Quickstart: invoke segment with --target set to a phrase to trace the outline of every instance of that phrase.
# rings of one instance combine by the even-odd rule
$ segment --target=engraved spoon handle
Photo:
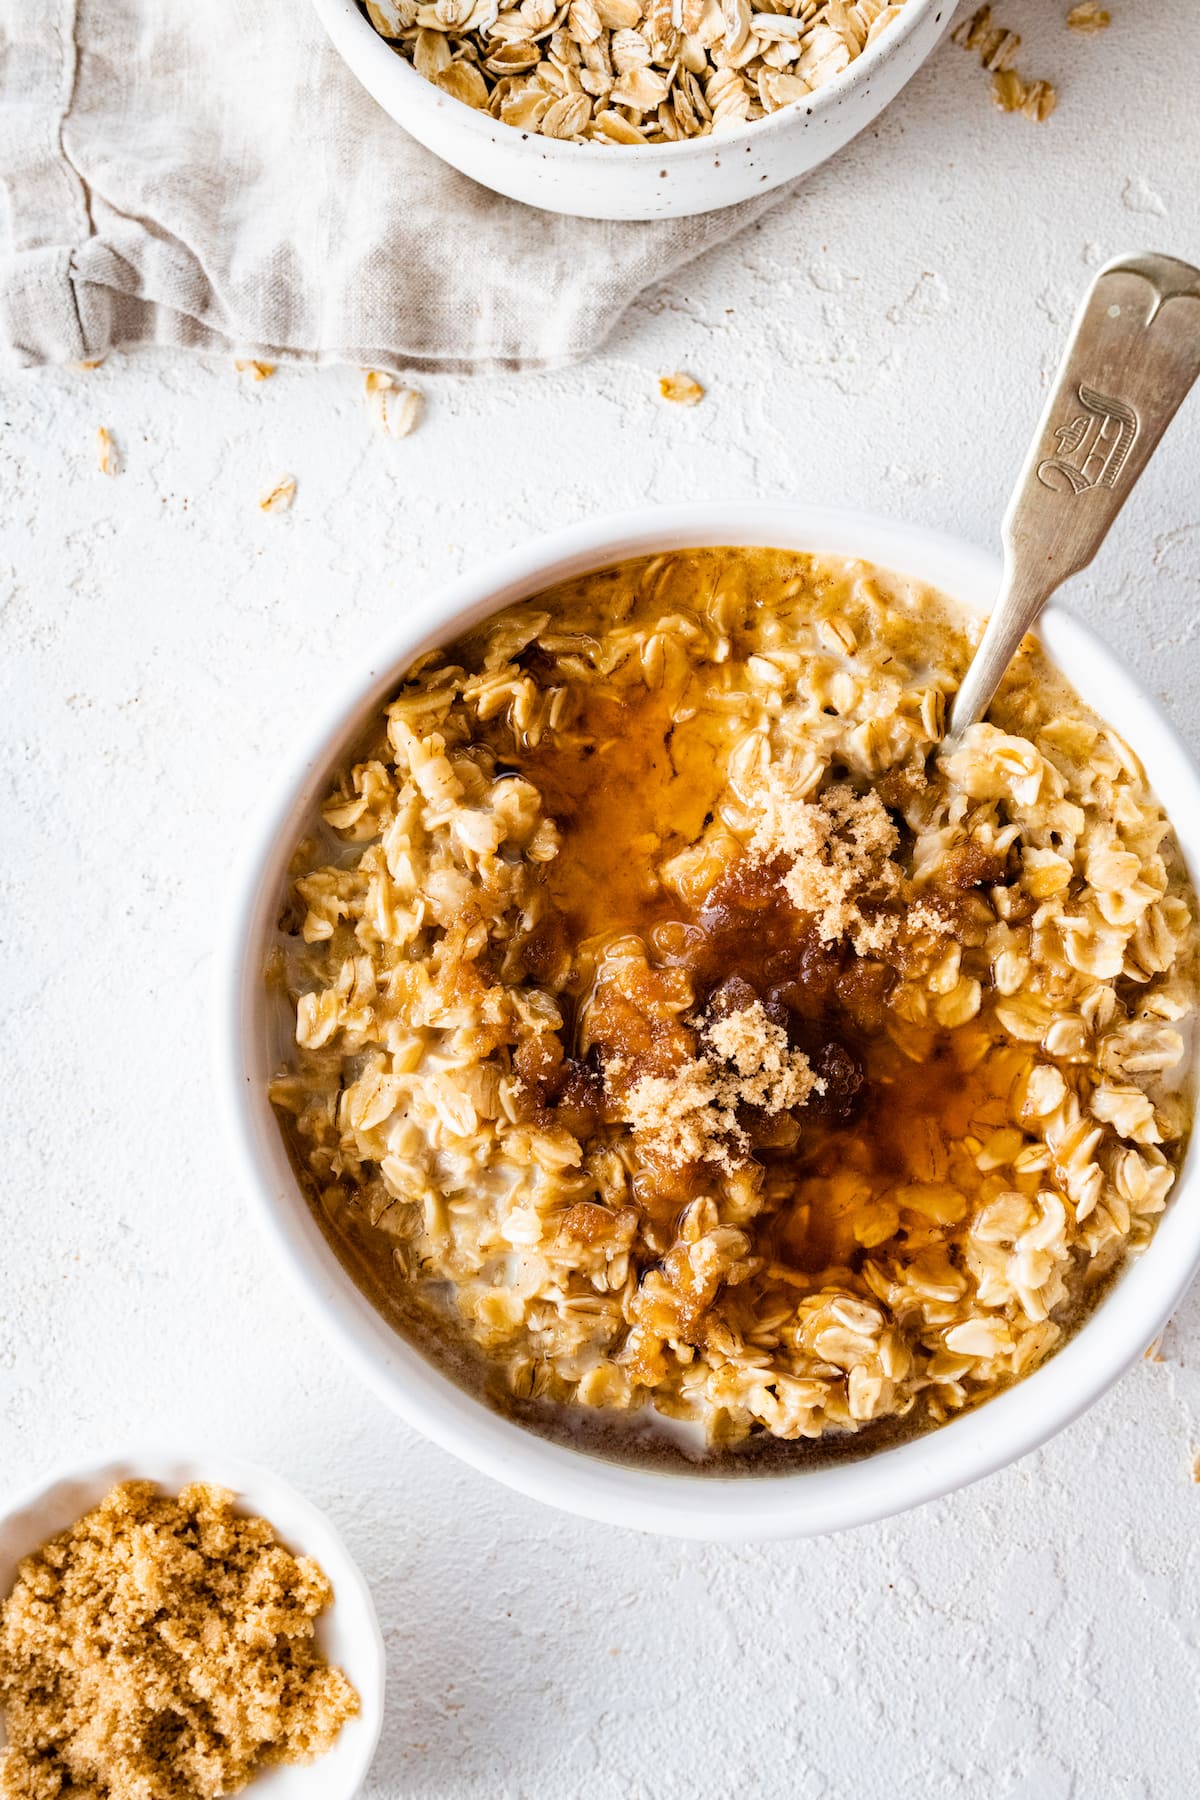
[[[983,717],[1024,635],[1059,585],[1091,562],[1156,445],[1200,371],[1200,270],[1169,257],[1148,254],[1115,260],[1100,271],[1079,310],[1058,376],[1009,504],[1003,526],[1005,565],[1001,590],[982,639],[951,708],[947,740],[957,740],[968,726]]]

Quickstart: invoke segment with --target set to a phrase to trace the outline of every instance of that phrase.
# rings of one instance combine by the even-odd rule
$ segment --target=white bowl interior
[[[279,908],[290,853],[339,760],[394,690],[412,659],[505,605],[577,573],[656,550],[713,545],[769,546],[860,557],[938,588],[980,615],[992,604],[1000,573],[993,557],[932,532],[839,509],[728,504],[663,509],[585,524],[495,560],[419,608],[333,716],[262,822],[228,926],[215,1051],[233,1140],[260,1215],[318,1317],[369,1386],[426,1435],[477,1467],[530,1495],[594,1518],[682,1536],[729,1539],[809,1535],[883,1517],[977,1479],[1029,1451],[1084,1410],[1143,1352],[1174,1310],[1200,1262],[1200,1180],[1190,1154],[1151,1245],[1117,1280],[1099,1307],[1063,1349],[1015,1388],[929,1434],[854,1461],[767,1477],[687,1475],[616,1463],[540,1437],[491,1411],[445,1377],[387,1324],[336,1261],[297,1186],[265,1089],[272,1059],[261,966]],[[1042,621],[1042,642],[1085,700],[1120,725],[1172,819],[1193,877],[1200,866],[1200,780],[1179,740],[1127,671],[1071,613],[1053,606]]]
[[[320,1512],[278,1477],[251,1464],[218,1456],[200,1460],[166,1451],[135,1452],[70,1472],[59,1472],[7,1504],[0,1518],[0,1598],[11,1592],[19,1562],[94,1507],[117,1483],[135,1479],[152,1479],[172,1494],[191,1482],[206,1482],[235,1491],[241,1512],[266,1517],[289,1550],[315,1558],[333,1585],[335,1599],[317,1623],[316,1640],[325,1658],[345,1672],[360,1696],[360,1712],[344,1726],[329,1754],[314,1764],[279,1765],[262,1772],[244,1792],[255,1800],[351,1800],[359,1791],[370,1767],[382,1725],[385,1678],[385,1651],[368,1588],[336,1531]],[[0,1748],[6,1739],[0,1713]]]

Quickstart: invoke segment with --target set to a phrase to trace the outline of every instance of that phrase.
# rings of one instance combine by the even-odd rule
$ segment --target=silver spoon
[[[983,717],[1023,637],[1058,586],[1091,562],[1163,433],[1200,371],[1200,270],[1170,257],[1148,254],[1115,260],[1100,270],[1079,311],[1057,379],[1011,499],[1002,528],[1005,558],[1000,595],[950,711],[946,743],[951,747],[970,725]]]

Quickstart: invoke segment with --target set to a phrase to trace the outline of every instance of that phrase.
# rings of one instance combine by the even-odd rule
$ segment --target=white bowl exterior
[[[314,1506],[276,1476],[256,1465],[219,1456],[202,1458],[149,1449],[51,1475],[19,1496],[5,1501],[0,1518],[0,1601],[12,1591],[19,1562],[94,1507],[120,1481],[149,1479],[173,1494],[192,1482],[205,1482],[235,1491],[241,1512],[267,1518],[289,1550],[315,1558],[334,1587],[334,1602],[317,1622],[316,1640],[326,1659],[343,1670],[360,1695],[360,1712],[344,1726],[328,1755],[313,1764],[280,1765],[263,1771],[244,1792],[253,1800],[352,1800],[362,1787],[374,1755],[382,1725],[386,1661],[385,1650],[368,1587],[333,1526]],[[6,1740],[0,1712],[0,1749]]]
[[[532,1497],[602,1521],[710,1541],[807,1536],[879,1519],[965,1485],[1022,1456],[1074,1419],[1140,1356],[1171,1315],[1200,1265],[1200,1175],[1190,1154],[1149,1248],[1127,1268],[1098,1309],[1063,1349],[1013,1389],[923,1437],[859,1460],[784,1476],[690,1476],[616,1464],[539,1437],[486,1408],[440,1373],[386,1323],[339,1265],[299,1189],[267,1096],[267,1012],[262,970],[295,841],[342,754],[395,690],[407,666],[428,648],[449,641],[497,608],[588,569],[660,550],[711,545],[768,546],[857,557],[937,587],[980,614],[990,608],[1000,573],[993,557],[931,531],[840,509],[736,503],[661,508],[583,524],[484,563],[418,609],[332,717],[261,822],[229,919],[218,977],[217,1078],[247,1190],[314,1312],[364,1380],[417,1429],[464,1460]],[[1045,614],[1040,636],[1085,700],[1116,723],[1138,754],[1173,823],[1193,877],[1200,868],[1200,779],[1179,740],[1124,667],[1066,610],[1053,606]]]
[[[770,190],[815,168],[871,123],[916,72],[950,24],[956,0],[911,0],[894,24],[841,75],[809,96],[745,128],[657,147],[576,144],[521,132],[451,98],[425,79],[375,31],[354,0],[312,0],[334,46],[369,93],[412,136],[452,166],[496,192],[545,210],[591,218],[638,220],[693,215],[721,209]]]

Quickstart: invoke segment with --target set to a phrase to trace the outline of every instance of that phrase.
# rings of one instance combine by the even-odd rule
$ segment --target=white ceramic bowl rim
[[[986,1476],[1038,1446],[1091,1405],[1144,1351],[1170,1317],[1200,1264],[1200,1185],[1190,1154],[1149,1248],[1124,1271],[1090,1319],[1054,1357],[1008,1392],[925,1436],[863,1458],[783,1476],[691,1476],[611,1462],[536,1435],[491,1411],[441,1374],[383,1320],[340,1267],[298,1190],[266,1095],[261,946],[277,910],[284,869],[301,824],[355,730],[388,699],[413,658],[503,606],[569,576],[655,550],[712,545],[761,545],[859,557],[941,588],[980,613],[991,604],[1000,575],[994,557],[932,531],[837,508],[726,502],[661,508],[581,524],[483,563],[416,609],[310,739],[305,756],[266,809],[234,893],[217,972],[215,1063],[231,1140],[258,1215],[316,1316],[365,1382],[421,1432],[462,1459],[529,1496],[596,1519],[679,1536],[735,1540],[811,1535],[892,1515]],[[1119,721],[1171,818],[1194,878],[1200,866],[1200,779],[1180,741],[1128,672],[1081,622],[1059,605],[1050,607],[1038,632],[1050,654],[1100,712]]]
[[[194,1481],[232,1489],[243,1511],[267,1518],[292,1553],[314,1557],[335,1589],[333,1605],[317,1620],[316,1636],[321,1652],[355,1683],[361,1711],[346,1723],[328,1754],[316,1762],[272,1765],[257,1775],[245,1792],[248,1800],[351,1800],[365,1783],[382,1727],[387,1658],[369,1587],[332,1522],[302,1494],[270,1470],[241,1458],[187,1448],[141,1445],[116,1455],[110,1450],[55,1468],[14,1495],[0,1496],[0,1599],[9,1593],[18,1562],[91,1509],[120,1481],[150,1479],[172,1494]],[[5,1739],[0,1714],[0,1747]]]
[[[661,144],[611,146],[550,138],[513,127],[460,101],[454,101],[457,130],[489,142],[497,126],[535,145],[537,154],[546,161],[567,167],[580,158],[617,154],[621,160],[635,159],[680,162],[696,156],[707,160],[715,148],[731,150],[741,145],[751,133],[757,142],[785,130],[799,111],[815,118],[839,105],[849,89],[866,83],[880,60],[898,51],[918,25],[923,14],[939,5],[952,10],[957,0],[907,0],[902,14],[869,46],[835,76],[810,93],[741,128]],[[324,24],[353,14],[364,30],[403,68],[405,78],[429,88],[433,86],[374,28],[355,0],[312,0]]]

